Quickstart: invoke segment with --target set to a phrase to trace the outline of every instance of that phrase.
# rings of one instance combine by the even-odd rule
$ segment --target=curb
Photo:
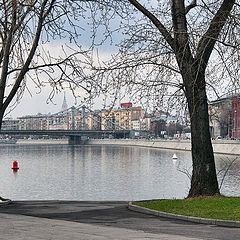
[[[229,227],[240,228],[240,221],[230,221],[226,220],[210,219],[202,218],[187,216],[173,214],[149,209],[142,207],[134,205],[132,204],[134,203],[130,202],[128,204],[128,209],[133,211],[145,214],[153,215],[155,216],[167,218],[177,220],[179,220],[191,222],[203,224],[214,225],[226,227]]]

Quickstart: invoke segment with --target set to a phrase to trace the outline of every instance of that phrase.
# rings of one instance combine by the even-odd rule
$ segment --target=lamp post
[[[233,137],[236,138],[237,138],[237,131],[236,133],[237,126],[237,119],[236,118],[237,114],[237,110],[235,108],[234,112],[234,116],[232,117],[234,117],[233,121],[234,119],[233,124],[234,122],[234,128],[233,126],[234,131],[233,134],[234,132]]]

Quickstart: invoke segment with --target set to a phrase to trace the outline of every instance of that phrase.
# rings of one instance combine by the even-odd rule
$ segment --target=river
[[[90,200],[94,201],[113,200],[124,200],[128,201],[135,200],[163,198],[183,198],[187,196],[190,183],[189,177],[186,175],[191,174],[191,157],[190,152],[165,150],[139,147],[101,145],[83,146],[57,145],[0,145],[0,196],[16,200]],[[240,196],[240,161],[238,158],[227,172],[221,191],[224,195],[236,196]],[[228,156],[216,156],[216,163],[218,171],[221,170],[219,176],[219,183],[225,172],[223,169],[236,157]],[[19,164],[19,172],[13,172],[11,168],[13,160],[17,160]],[[177,160],[171,159],[174,153],[178,156]]]

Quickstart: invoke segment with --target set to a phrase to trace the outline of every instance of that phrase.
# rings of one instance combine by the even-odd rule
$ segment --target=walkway
[[[22,202],[15,202],[7,206],[0,208],[0,239],[23,240],[35,240],[39,239],[50,240],[72,240],[77,239],[90,240],[113,239],[125,240],[130,239],[140,240],[144,239],[179,240],[193,240],[208,239],[217,240],[215,239],[227,240],[240,239],[240,228],[226,228],[208,225],[195,224],[182,221],[175,221],[134,212],[127,210],[127,203],[123,202],[81,202],[59,201],[24,201]]]

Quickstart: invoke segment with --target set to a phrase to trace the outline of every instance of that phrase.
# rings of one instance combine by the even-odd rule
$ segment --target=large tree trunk
[[[0,131],[2,127],[2,122],[4,114],[4,110],[3,112],[2,108],[0,108]]]
[[[185,75],[185,82],[191,83],[190,86],[186,86],[186,96],[188,100],[188,106],[190,115],[191,123],[191,131],[192,153],[193,170],[192,173],[191,186],[188,197],[194,197],[203,195],[205,196],[209,195],[210,196],[214,195],[219,194],[219,190],[216,172],[214,157],[210,133],[207,97],[205,87],[205,80],[204,73],[199,74],[199,73],[192,75]]]

